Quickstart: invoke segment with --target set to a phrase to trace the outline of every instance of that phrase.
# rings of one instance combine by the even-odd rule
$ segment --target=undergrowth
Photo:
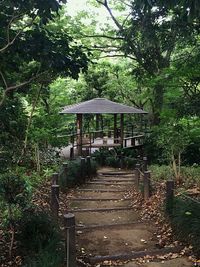
[[[182,166],[181,169],[181,179],[183,183],[185,188],[188,188],[195,185],[200,186],[200,166],[196,165],[192,166]],[[152,172],[152,179],[155,181],[159,181],[163,180],[163,181],[171,179],[173,179],[173,172],[171,167],[166,165],[158,166],[160,165],[153,165],[149,166],[149,168]]]
[[[24,255],[30,255],[24,259],[24,267],[55,267],[59,266],[62,262],[64,257],[63,246],[61,242],[61,235],[59,227],[56,222],[52,220],[52,218],[49,213],[42,211],[37,211],[33,210],[35,211],[30,211],[25,213],[20,223],[18,240],[21,245],[21,249]]]
[[[172,225],[172,227],[178,239],[184,242],[189,244],[193,246],[193,250],[197,257],[200,257],[200,227],[199,229],[200,223],[200,201],[199,203],[187,198],[183,200],[183,198],[179,196],[174,199],[173,211],[171,216],[170,217]]]
[[[89,178],[88,171],[89,173],[89,167],[86,161],[83,170],[81,167],[81,160],[79,159],[75,159],[77,160],[70,161],[68,162],[67,173],[64,170],[63,165],[62,167],[59,174],[59,184],[61,187],[63,189],[71,187],[82,184]],[[97,166],[96,162],[92,159],[90,161],[90,176],[93,177],[96,175],[97,170]]]
[[[123,168],[132,169],[134,168],[136,163],[137,163],[137,155],[135,150],[129,149],[116,148],[112,150],[104,149],[106,148],[102,148],[97,151],[95,151],[92,155],[100,166],[107,166],[115,168]]]

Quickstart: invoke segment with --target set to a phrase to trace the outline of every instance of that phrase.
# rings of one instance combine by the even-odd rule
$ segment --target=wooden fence
[[[70,213],[65,213],[67,214],[62,214],[64,226],[65,244],[65,266],[70,267],[76,267],[76,261],[75,230],[75,218],[74,214]],[[59,173],[54,173],[52,176],[51,193],[51,197],[50,204],[52,215],[56,221],[59,217],[59,199],[60,187],[58,183],[59,183]],[[87,158],[81,158],[81,173],[82,181],[86,176],[89,180],[92,176],[91,169],[91,160],[90,156],[85,157]],[[66,176],[67,176],[68,168],[68,163],[63,163],[63,168],[62,168],[65,175]]]

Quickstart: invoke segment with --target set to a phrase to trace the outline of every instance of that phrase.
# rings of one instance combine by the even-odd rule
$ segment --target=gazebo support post
[[[117,143],[117,139],[116,141],[117,137],[117,114],[114,114],[114,143]]]
[[[121,114],[120,117],[120,137],[121,147],[123,148],[124,133],[124,114]]]
[[[82,121],[83,115],[81,114],[77,114],[77,142],[78,156],[81,156],[82,154]]]
[[[99,129],[100,119],[100,114],[96,114],[96,130],[97,132],[95,137],[99,137],[99,131],[98,133]]]

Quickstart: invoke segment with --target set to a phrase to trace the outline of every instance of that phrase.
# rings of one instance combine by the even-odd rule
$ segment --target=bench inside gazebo
[[[95,98],[90,100],[80,103],[64,107],[60,114],[76,114],[76,133],[70,136],[70,140],[69,149],[71,158],[75,156],[89,155],[96,149],[102,148],[127,147],[139,147],[143,146],[144,133],[135,133],[133,126],[129,131],[125,131],[124,126],[124,114],[148,114],[144,110],[122,104],[111,101],[104,98]],[[83,130],[84,119],[84,115],[88,115],[88,114],[96,116],[96,125],[95,130],[90,129],[90,128],[86,131]],[[101,127],[101,130],[99,130],[100,118],[102,118],[102,114],[108,114],[113,115],[113,127],[108,129]],[[118,120],[117,120],[120,115],[120,128],[117,124]]]

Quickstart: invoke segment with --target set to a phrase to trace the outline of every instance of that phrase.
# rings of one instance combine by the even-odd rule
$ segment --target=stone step
[[[136,221],[135,222],[125,223],[121,223],[107,224],[91,225],[81,225],[83,224],[76,225],[76,230],[81,230],[88,231],[95,229],[100,229],[115,228],[115,229],[118,228],[122,228],[130,226],[135,226],[135,225],[140,223],[140,224],[145,222]]]
[[[73,197],[78,198],[99,198],[103,199],[114,198],[121,198],[119,199],[123,198],[127,191],[123,192],[125,191],[120,192],[118,191],[111,192],[107,190],[102,192],[103,191],[94,191],[88,190],[90,191],[76,191]]]
[[[106,178],[96,178],[91,181],[96,182],[104,182],[113,183],[128,182],[132,182],[136,181],[132,178],[125,178],[127,179],[123,178],[124,179],[120,178],[119,179],[117,178],[112,178],[114,179],[108,178],[110,179]]]
[[[103,188],[105,189],[99,188],[95,188],[97,189],[93,188],[94,189],[89,188],[80,188],[75,191],[80,192],[124,192],[124,193],[128,191],[124,189],[109,189]]]
[[[94,209],[96,208],[81,209],[77,208],[78,209],[73,209],[69,210],[70,213],[79,212],[106,212],[117,211],[132,210],[134,209],[131,207],[114,207],[112,208],[98,208]]]
[[[127,190],[135,185],[133,183],[131,184],[99,184],[101,183],[97,184],[92,184],[94,183],[88,184],[88,183],[82,186],[84,187],[81,188],[86,189],[104,189],[109,190],[114,189],[119,190],[117,191],[124,189],[122,190]]]
[[[130,172],[122,171],[98,171],[98,173],[97,171],[98,175],[109,176],[122,176],[126,175],[124,176],[129,175],[133,175],[134,171]]]
[[[99,181],[95,180],[97,181],[88,182],[85,184],[86,186],[91,184],[95,184],[100,185],[98,184],[105,185],[125,185],[134,184],[134,181],[133,180],[125,181],[115,181],[117,180],[113,181]]]
[[[97,200],[91,200],[90,198],[90,201],[86,200],[88,201],[71,200],[70,205],[70,209],[86,209],[109,208],[125,207],[129,207],[131,206],[131,202],[129,199],[129,201],[122,199],[114,200],[110,200],[104,201],[106,200],[100,201],[102,200],[95,201]]]
[[[157,243],[157,239],[152,237],[154,237],[155,228],[150,225],[143,223],[136,223],[133,228],[133,225],[128,225],[125,227],[118,227],[99,229],[90,229],[90,231],[84,231],[77,235],[77,239],[80,249],[84,248],[86,255],[93,255],[93,258],[103,257],[110,257],[113,255],[130,254],[131,252],[142,251],[156,248],[155,244]],[[97,259],[97,263],[98,262],[102,261]],[[92,262],[93,263],[95,262],[94,258]],[[107,260],[107,258],[104,259]]]
[[[133,199],[129,198],[125,199],[121,198],[70,198],[70,201],[101,201],[99,202],[106,201],[129,201]]]
[[[139,220],[139,215],[136,211],[132,210],[131,209],[131,213],[130,210],[117,210],[113,211],[106,212],[108,211],[100,212],[80,212],[75,213],[76,224],[81,224],[85,226],[105,224],[114,224],[114,223],[118,224],[127,223],[131,223],[135,222]]]
[[[195,262],[193,262],[189,261],[186,257],[182,257],[180,258],[170,259],[166,259],[162,260],[160,259],[148,262],[142,263],[138,263],[133,261],[125,262],[124,263],[120,262],[120,267],[193,267],[195,266]],[[109,267],[117,267],[113,265]],[[160,256],[162,256],[161,254]]]
[[[134,251],[126,253],[118,253],[110,255],[104,255],[94,256],[88,257],[88,261],[92,264],[98,263],[101,262],[108,260],[114,261],[118,260],[123,261],[127,260],[131,260],[144,257],[147,256],[154,256],[158,255],[159,256],[163,255],[163,256],[169,253],[180,253],[183,248],[183,246],[178,246],[176,247],[167,247],[160,249],[147,249],[138,251]],[[132,263],[131,265],[127,265],[133,267],[134,266]],[[153,267],[155,266],[156,267],[156,265],[152,264],[151,266]],[[186,266],[184,265],[180,265],[180,267]],[[161,265],[157,265],[160,266],[164,266],[163,264]],[[188,266],[193,266],[191,265],[185,265]],[[174,265],[174,267],[176,266],[177,267],[177,265]],[[171,266],[173,265],[169,265],[167,266]],[[149,265],[144,265],[147,266]]]

